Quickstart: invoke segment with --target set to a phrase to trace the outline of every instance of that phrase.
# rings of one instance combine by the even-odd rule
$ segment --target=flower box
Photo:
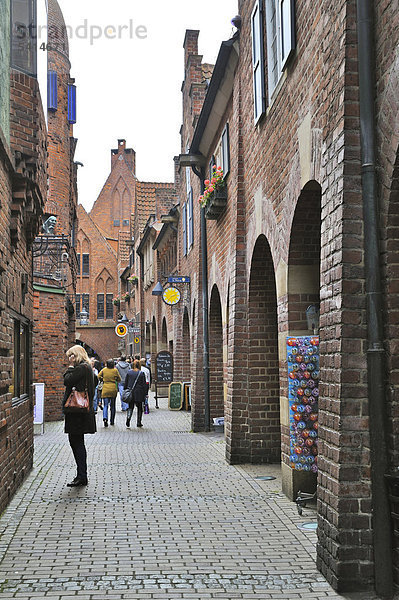
[[[218,219],[220,215],[222,215],[226,208],[227,204],[227,188],[225,187],[219,189],[215,189],[211,196],[209,198],[207,203],[205,207],[205,215],[206,219],[213,220]]]

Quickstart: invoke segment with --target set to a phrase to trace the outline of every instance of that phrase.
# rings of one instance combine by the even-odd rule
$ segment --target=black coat
[[[128,389],[132,389],[135,382],[138,376],[137,382],[135,385],[132,396],[130,397],[129,404],[138,404],[144,402],[147,392],[147,388],[145,376],[144,372],[140,371],[129,370],[127,373],[124,385],[124,390]]]
[[[73,413],[65,413],[65,433],[76,434],[94,434],[96,430],[95,416],[93,406],[94,388],[94,374],[91,366],[84,362],[73,367],[69,367],[64,374],[64,384],[66,388],[62,404],[63,408],[74,386],[79,392],[87,389],[89,398],[89,412],[81,414]]]

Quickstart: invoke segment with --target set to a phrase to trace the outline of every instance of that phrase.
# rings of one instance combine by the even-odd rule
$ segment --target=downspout
[[[384,475],[388,469],[385,400],[385,362],[381,278],[379,254],[378,211],[376,188],[374,95],[375,91],[375,69],[372,0],[357,0],[358,59],[359,77],[359,94],[363,201],[364,223],[364,250],[368,335],[367,362],[371,476],[373,520],[374,570],[376,593],[389,599],[393,594],[392,551],[391,546],[391,522],[389,500]]]
[[[202,282],[202,303],[203,325],[203,372],[204,394],[204,416],[205,432],[210,432],[210,396],[209,373],[209,325],[208,304],[209,300],[208,295],[208,264],[207,241],[207,228],[205,216],[205,208],[201,207],[200,213],[201,235],[201,260]],[[195,167],[191,167],[200,180],[200,188],[201,196],[204,192],[205,186],[204,181],[205,177],[203,171]]]

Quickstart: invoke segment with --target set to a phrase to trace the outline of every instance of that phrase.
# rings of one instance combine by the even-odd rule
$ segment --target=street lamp
[[[159,296],[161,296],[163,292],[163,288],[161,283],[159,280],[158,282],[154,288],[152,292],[152,295]]]
[[[84,307],[80,313],[80,325],[88,325],[89,323],[88,319],[89,315],[86,309]]]

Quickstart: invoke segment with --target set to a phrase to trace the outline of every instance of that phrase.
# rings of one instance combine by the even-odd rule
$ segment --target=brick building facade
[[[77,141],[73,136],[73,125],[76,120],[76,94],[75,81],[70,76],[69,45],[64,19],[57,0],[49,0],[48,5],[48,46],[47,59],[48,81],[47,113],[48,125],[48,192],[42,228],[33,246],[34,264],[34,381],[45,383],[45,421],[53,421],[62,418],[61,400],[64,393],[63,374],[67,366],[65,352],[75,341],[75,315],[76,271],[77,267],[76,254],[77,194],[77,165],[73,162]],[[47,227],[53,218],[56,227]]]
[[[90,354],[95,355],[103,362],[122,353],[135,353],[134,336],[123,339],[117,337],[114,329],[120,317],[126,314],[130,321],[140,323],[140,304],[135,296],[135,285],[127,281],[128,277],[134,275],[138,265],[132,252],[135,223],[142,228],[157,206],[161,206],[164,190],[172,189],[174,185],[166,183],[140,182],[136,176],[135,150],[126,147],[125,139],[119,139],[117,148],[111,150],[111,171],[89,214],[79,205],[79,227],[77,235],[78,277],[76,300],[77,316],[77,340],[88,348]],[[88,314],[86,323],[80,318],[83,308]]]
[[[194,431],[206,429],[208,417],[225,416],[226,458],[230,463],[282,461],[283,491],[294,500],[298,490],[318,491],[318,567],[337,590],[357,590],[375,587],[382,596],[392,593],[392,565],[397,583],[398,555],[391,555],[391,523],[385,473],[398,467],[397,438],[397,297],[398,263],[397,191],[399,87],[397,73],[399,22],[394,3],[375,2],[373,15],[368,14],[369,3],[350,1],[316,4],[300,1],[285,3],[281,13],[278,2],[239,1],[240,31],[222,45],[214,69],[203,64],[197,48],[198,31],[187,31],[184,46],[183,118],[178,186],[179,201],[160,229],[155,215],[141,232],[141,251],[148,240],[152,242],[154,265],[175,245],[177,258],[170,272],[190,277],[192,283],[177,305],[169,308],[151,293],[163,272],[155,273],[152,286],[144,291],[145,269],[141,273],[139,290],[144,312],[142,329],[146,351],[173,350],[176,380],[192,382],[192,422]],[[319,397],[311,412],[318,427],[318,456],[308,452],[319,473],[303,468],[290,454],[292,415],[288,383],[287,336],[314,336],[306,311],[309,306],[320,309],[319,329],[320,349]],[[214,164],[223,166],[227,195],[224,211],[201,209],[197,201]],[[359,116],[369,80],[375,113],[376,145],[371,160],[365,160],[364,119]],[[377,242],[371,238],[367,183],[376,172],[375,190],[378,201]],[[209,415],[205,406],[207,368],[202,361],[209,350]],[[369,55],[364,48],[369,23],[376,42]],[[377,321],[383,321],[383,339],[376,338]],[[373,309],[381,299],[382,305],[373,322]],[[172,222],[178,231],[165,231]],[[208,327],[209,348],[204,344]],[[375,391],[383,398],[378,406]],[[377,249],[370,260],[370,247]]]
[[[32,347],[33,299],[31,262],[32,258],[32,243],[39,228],[46,198],[47,173],[46,162],[47,145],[46,126],[34,64],[29,59],[35,47],[16,46],[14,22],[14,13],[9,14],[13,4],[7,0],[1,3],[0,20],[0,83],[2,92],[0,96],[0,316],[0,349],[2,369],[0,392],[0,512],[3,510],[32,467],[33,453]]]

